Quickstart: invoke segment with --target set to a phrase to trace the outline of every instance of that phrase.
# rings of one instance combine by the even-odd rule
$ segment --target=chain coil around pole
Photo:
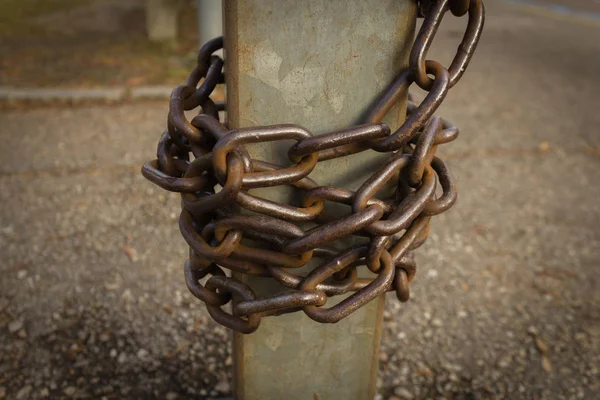
[[[408,68],[397,75],[371,107],[364,124],[317,136],[298,125],[274,125],[231,130],[219,120],[219,111],[225,110],[225,103],[213,102],[209,96],[218,84],[224,83],[224,61],[213,53],[223,48],[223,38],[217,38],[206,43],[199,52],[196,66],[184,85],[174,89],[171,96],[166,130],[159,140],[156,159],[142,166],[142,175],[163,189],[182,194],[182,208],[179,223],[181,233],[189,247],[189,257],[184,266],[185,281],[191,293],[206,304],[209,313],[218,323],[240,332],[251,333],[257,329],[263,317],[298,311],[321,323],[335,323],[385,292],[394,290],[399,301],[407,301],[410,295],[409,284],[417,273],[413,252],[427,240],[430,218],[451,208],[457,198],[457,190],[447,165],[436,154],[437,147],[455,140],[459,132],[451,123],[433,115],[450,89],[460,80],[476,48],[484,23],[483,0],[421,0],[419,10],[425,18],[411,50]],[[367,150],[389,153],[389,159],[355,192],[344,188],[320,185],[309,177],[316,164]],[[463,38],[449,67],[426,58],[439,25],[448,11],[457,16],[469,15]],[[295,140],[288,152],[289,167],[250,158],[244,144]],[[413,82],[428,93],[419,105],[409,102],[406,121],[394,132],[381,122],[389,110],[405,96]],[[222,269],[274,279],[290,291],[259,299],[249,286],[226,274]],[[283,204],[252,195],[250,189],[288,185],[304,193],[298,204]],[[325,202],[334,202],[350,206],[353,213],[336,219],[325,212]],[[339,251],[327,246],[349,236],[360,236],[364,243]],[[393,198],[377,199],[378,192],[390,181],[397,183]],[[305,276],[293,272],[315,258],[323,261]],[[377,276],[373,279],[358,279],[357,268],[364,264]],[[328,297],[350,293],[348,297],[331,308],[324,308]],[[189,121],[183,112],[200,108],[198,115]],[[231,315],[222,308],[235,298]],[[300,228],[308,222],[314,227],[307,230]],[[437,185],[441,186],[441,195],[436,195]],[[204,285],[199,282],[208,277]]]

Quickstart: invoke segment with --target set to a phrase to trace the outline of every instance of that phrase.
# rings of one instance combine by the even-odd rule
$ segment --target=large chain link
[[[213,102],[209,96],[217,85],[224,82],[223,59],[213,54],[224,46],[222,37],[209,41],[199,52],[197,64],[184,85],[176,88],[171,95],[167,127],[158,144],[157,158],[143,166],[142,173],[148,179],[166,190],[182,193],[182,210],[179,221],[180,230],[190,249],[189,258],[184,267],[186,284],[193,295],[205,302],[209,313],[218,322],[239,332],[250,333],[257,329],[262,317],[301,310],[316,322],[335,323],[385,292],[393,290],[401,302],[409,300],[409,284],[417,272],[413,251],[424,243],[428,235],[430,218],[451,208],[457,197],[456,187],[447,165],[436,154],[437,147],[456,139],[459,130],[450,123],[433,115],[448,91],[462,76],[476,47],[484,23],[484,8],[481,0],[421,0],[419,11],[425,17],[410,54],[409,67],[395,78],[372,106],[364,124],[317,136],[297,125],[264,126],[232,130],[219,121],[219,111],[225,110],[225,104]],[[355,192],[344,188],[320,185],[308,176],[317,163],[367,150],[390,153],[390,158]],[[468,14],[468,24],[463,38],[449,68],[426,57],[437,29],[448,10],[457,16]],[[250,158],[244,144],[290,140],[297,142],[287,151],[292,166],[281,166]],[[428,93],[419,105],[409,102],[406,121],[394,133],[381,121],[389,110],[405,97],[413,82]],[[224,268],[238,273],[270,278],[282,284],[282,293],[260,299],[246,283],[225,274]],[[283,204],[252,195],[249,189],[290,185],[303,194],[298,205]],[[326,201],[351,206],[351,214],[336,219],[325,211]],[[328,245],[351,236],[361,238],[363,244],[333,251]],[[380,199],[375,196],[389,181],[398,182],[393,198]],[[373,279],[358,279],[357,268],[363,264],[377,276]],[[329,296],[349,294],[343,301],[329,308],[324,307]],[[305,277],[292,271],[310,262],[315,266]],[[200,113],[189,122],[183,112],[198,107]],[[232,313],[227,313],[222,307],[233,299]],[[442,194],[435,194],[439,182]],[[208,276],[204,286],[200,281]]]

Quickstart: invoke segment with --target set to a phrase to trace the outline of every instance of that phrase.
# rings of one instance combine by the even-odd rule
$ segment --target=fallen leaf
[[[586,149],[588,154],[598,156],[600,155],[600,146],[592,146],[587,149]]]
[[[557,279],[561,280],[562,279],[571,279],[579,277],[576,273],[571,271],[558,268],[544,268],[546,269],[541,270],[538,275]]]
[[[545,152],[543,151],[548,151],[550,149],[550,145],[548,141],[542,141],[539,145],[539,150]]]
[[[497,276],[501,274],[501,269],[500,267],[496,265],[492,265],[490,268],[490,272],[495,275],[497,275]]]
[[[138,258],[137,252],[133,247],[127,245],[123,246],[123,250],[129,258],[131,262],[135,262],[139,259]]]
[[[25,263],[17,263],[19,264],[15,264],[9,267],[9,269],[18,271],[22,270],[26,270],[28,267],[29,266]]]
[[[476,234],[482,235],[486,233],[489,229],[486,226],[478,224],[475,224],[473,229]]]
[[[105,289],[111,291],[115,291],[120,288],[121,284],[121,280],[120,279],[116,279],[115,282],[106,282],[104,285]]]
[[[541,362],[542,366],[542,367],[547,373],[551,373],[552,371],[552,365],[549,358],[546,356],[542,356]]]
[[[67,360],[72,361],[76,361],[77,357],[77,352],[73,349],[69,349],[65,352],[65,356]]]
[[[541,338],[536,336],[534,339],[534,340],[536,347],[540,353],[544,355],[547,354],[548,350],[548,346],[545,343]]]
[[[174,357],[190,345],[190,342],[189,341],[185,341],[179,345],[172,351],[165,356],[166,359],[171,359]]]

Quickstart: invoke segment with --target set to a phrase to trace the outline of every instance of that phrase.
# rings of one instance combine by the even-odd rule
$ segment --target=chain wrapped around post
[[[254,127],[232,130],[219,120],[219,111],[225,111],[225,103],[214,103],[209,96],[218,84],[224,83],[224,61],[214,53],[223,47],[223,38],[217,38],[204,45],[199,52],[197,64],[184,85],[172,90],[167,126],[158,143],[157,158],[142,167],[143,176],[162,188],[182,195],[182,208],[179,224],[182,235],[189,246],[189,258],[184,267],[185,281],[192,294],[206,304],[209,313],[217,322],[239,332],[250,333],[257,329],[262,317],[301,311],[317,322],[335,323],[383,293],[393,290],[401,302],[409,300],[409,284],[416,274],[414,251],[427,240],[430,218],[451,208],[457,198],[457,190],[447,165],[435,154],[438,146],[457,139],[458,129],[447,121],[433,115],[447,93],[461,78],[477,45],[484,23],[484,7],[481,0],[420,0],[419,11],[424,20],[410,53],[409,67],[397,75],[371,107],[363,125],[315,136],[299,125],[281,125]],[[354,192],[340,187],[322,186],[309,177],[316,164],[369,149],[390,154],[389,159]],[[457,16],[469,15],[463,38],[449,67],[427,58],[427,53],[442,19],[448,11]],[[295,140],[288,152],[290,165],[278,165],[250,158],[244,144]],[[399,99],[405,99],[413,82],[428,93],[419,105],[409,102],[406,121],[394,132],[380,121]],[[249,286],[225,273],[223,269],[274,279],[286,289],[274,296],[259,299]],[[284,204],[261,198],[251,193],[251,189],[289,185],[301,192],[295,204]],[[325,211],[326,202],[345,204],[351,208],[351,214],[335,218]],[[342,250],[333,250],[331,243],[356,236],[355,245]],[[377,198],[378,192],[392,180],[396,188],[393,198]],[[376,276],[372,279],[358,279],[357,268],[363,264]],[[323,307],[330,296],[349,294],[343,301],[329,308]],[[305,277],[292,271],[312,261],[315,266]],[[183,112],[197,108],[200,112],[190,122]],[[221,308],[234,299],[231,315]]]

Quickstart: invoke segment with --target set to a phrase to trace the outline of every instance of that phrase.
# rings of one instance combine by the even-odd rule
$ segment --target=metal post
[[[223,31],[222,4],[222,0],[197,0],[197,13],[199,45],[201,46],[208,41],[214,38],[222,35]]]
[[[165,0],[146,0],[146,24],[148,36],[150,40],[155,41],[175,40],[177,37],[177,19],[179,10],[181,5],[181,1]]]
[[[228,119],[231,128],[287,123],[299,124],[317,134],[359,123],[366,108],[397,72],[406,67],[416,21],[416,2],[409,0],[304,0],[226,0],[224,5]],[[234,393],[237,400],[287,399],[292,400],[372,399],[375,394],[384,297],[382,296],[335,325],[314,322],[301,313],[264,318],[258,331],[250,335],[234,334]],[[324,185],[331,184],[355,190],[388,157],[371,150],[351,156],[320,163],[309,176]],[[247,145],[250,156],[285,165],[289,142]],[[274,283],[261,278],[246,276],[240,277],[255,290],[258,295],[284,291]],[[280,188],[257,189],[253,193],[272,200],[284,200],[292,194]],[[393,129],[404,120],[405,104],[390,112],[386,121]],[[350,212],[342,207],[341,212]]]

